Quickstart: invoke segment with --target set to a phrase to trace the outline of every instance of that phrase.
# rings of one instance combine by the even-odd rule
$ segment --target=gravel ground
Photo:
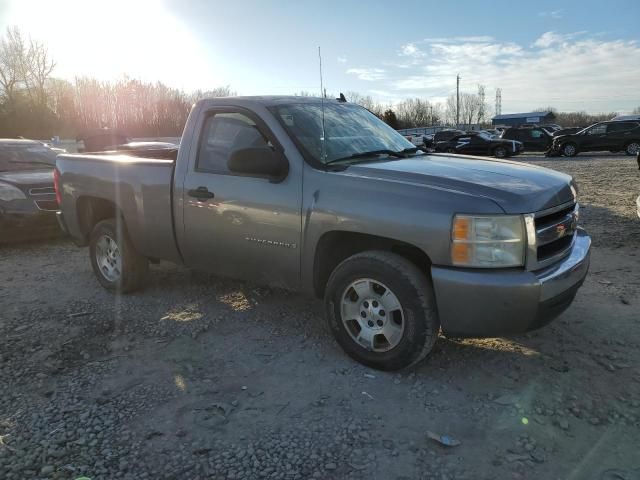
[[[594,238],[591,272],[572,307],[548,327],[523,336],[477,340],[439,340],[432,355],[415,369],[397,375],[372,371],[348,359],[324,330],[321,303],[294,294],[216,278],[165,263],[153,266],[148,289],[129,296],[113,297],[94,280],[85,249],[78,249],[65,240],[0,247],[0,479],[74,479],[84,475],[94,479],[426,479],[640,479],[640,407],[640,222],[634,210],[640,182],[633,158],[590,155],[568,160],[527,156],[519,159],[574,174],[581,192],[582,222]],[[462,444],[445,448],[427,436],[428,431],[451,436]]]

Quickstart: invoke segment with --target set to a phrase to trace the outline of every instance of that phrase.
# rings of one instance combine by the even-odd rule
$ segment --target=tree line
[[[0,137],[50,138],[55,135],[65,138],[73,138],[87,131],[106,127],[120,130],[132,137],[180,136],[192,105],[200,98],[235,95],[231,87],[226,86],[207,91],[186,92],[167,86],[160,82],[152,83],[126,77],[110,82],[87,77],[77,77],[72,81],[56,78],[54,74],[56,64],[43,44],[26,36],[16,27],[9,27],[0,41]],[[347,101],[364,106],[395,129],[437,125],[455,125],[458,118],[461,125],[489,125],[492,114],[485,96],[486,86],[478,85],[476,93],[461,93],[459,100],[452,94],[443,102],[433,102],[420,98],[410,98],[400,102],[385,104],[359,92],[346,92]],[[614,113],[591,115],[584,112],[559,112],[550,107],[540,110],[552,110],[556,115],[557,122],[564,126],[584,126],[613,117]],[[310,95],[307,91],[296,95]]]

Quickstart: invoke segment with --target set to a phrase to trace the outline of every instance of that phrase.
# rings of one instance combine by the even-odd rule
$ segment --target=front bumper
[[[573,247],[568,256],[554,265],[535,272],[518,270],[493,271],[439,267],[432,267],[431,271],[440,321],[444,333],[450,336],[473,337],[484,337],[523,332],[541,327],[563,312],[572,302],[589,269],[591,239],[583,230],[578,229]]]

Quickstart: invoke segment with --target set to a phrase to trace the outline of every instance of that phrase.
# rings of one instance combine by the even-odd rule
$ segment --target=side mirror
[[[277,183],[285,179],[288,174],[289,168],[289,164],[287,160],[281,152],[275,151],[271,148],[266,146],[264,147],[252,147],[235,150],[231,155],[227,163],[229,170],[234,173],[246,176],[250,176],[267,178],[273,183]]]

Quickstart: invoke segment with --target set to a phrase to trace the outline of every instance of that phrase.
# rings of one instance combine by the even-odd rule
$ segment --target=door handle
[[[188,195],[202,201],[212,198],[214,198],[214,193],[209,191],[207,187],[201,186],[199,188],[193,189],[188,190]]]

